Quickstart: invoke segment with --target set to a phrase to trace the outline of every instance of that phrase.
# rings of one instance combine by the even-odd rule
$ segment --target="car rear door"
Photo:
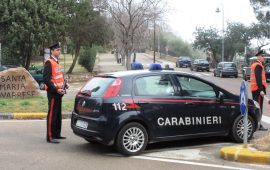
[[[139,106],[137,110],[139,115],[145,120],[151,134],[155,138],[163,138],[167,136],[175,136],[177,133],[177,127],[171,124],[165,126],[165,122],[167,118],[169,119],[175,115],[176,107],[179,103],[176,101],[178,97],[175,94],[176,89],[169,74],[152,74],[150,75],[146,75],[135,78],[134,83],[134,92],[133,99],[135,104]]]

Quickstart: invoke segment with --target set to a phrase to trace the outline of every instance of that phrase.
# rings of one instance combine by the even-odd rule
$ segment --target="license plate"
[[[76,126],[84,129],[87,129],[88,125],[88,123],[84,121],[78,120],[77,119]]]

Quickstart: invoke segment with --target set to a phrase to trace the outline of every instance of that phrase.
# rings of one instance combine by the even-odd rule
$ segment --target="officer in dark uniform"
[[[66,139],[66,137],[61,136],[61,131],[62,117],[61,112],[62,98],[65,92],[66,84],[65,82],[63,73],[60,65],[58,59],[61,53],[60,44],[61,43],[58,43],[54,44],[49,47],[50,51],[50,57],[45,61],[43,77],[47,92],[48,104],[47,126],[47,142],[52,143],[60,143],[59,139]]]
[[[264,96],[266,93],[267,84],[266,79],[264,67],[264,56],[268,54],[264,50],[258,49],[260,50],[256,53],[257,59],[257,61],[251,65],[250,83],[250,87],[253,99],[259,103],[261,111],[261,115],[263,112],[263,104]],[[260,124],[259,130],[264,131],[266,131],[269,130]]]

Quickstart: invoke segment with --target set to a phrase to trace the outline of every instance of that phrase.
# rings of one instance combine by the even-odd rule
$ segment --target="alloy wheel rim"
[[[145,137],[143,131],[140,129],[136,127],[133,127],[126,130],[123,136],[123,145],[126,150],[130,152],[136,152],[140,150],[143,146],[145,141]]]
[[[243,118],[239,120],[237,124],[236,133],[237,131],[237,136],[241,138],[242,140],[244,137],[244,120]],[[251,121],[248,119],[247,126],[247,130],[248,138],[249,138],[252,132],[253,128]]]

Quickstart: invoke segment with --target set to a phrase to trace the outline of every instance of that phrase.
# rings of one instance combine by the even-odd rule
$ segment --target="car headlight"
[[[254,100],[253,101],[253,102],[256,108],[260,108],[260,106],[258,102]]]

